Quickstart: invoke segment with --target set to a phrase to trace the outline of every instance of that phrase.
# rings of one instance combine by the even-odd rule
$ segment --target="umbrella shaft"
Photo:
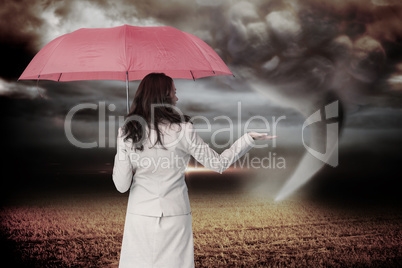
[[[126,95],[127,111],[127,115],[129,112],[129,107],[130,109],[129,104],[129,85],[128,76],[128,72],[126,72]]]

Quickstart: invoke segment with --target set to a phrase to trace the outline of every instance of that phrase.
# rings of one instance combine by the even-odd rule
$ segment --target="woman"
[[[252,132],[244,135],[220,155],[210,148],[196,133],[188,116],[178,113],[174,106],[178,100],[174,83],[171,78],[161,73],[153,73],[146,76],[139,85],[130,111],[123,127],[119,129],[119,134],[117,140],[118,145],[113,172],[113,180],[117,190],[123,193],[130,190],[119,267],[194,267],[193,235],[192,230],[191,212],[187,187],[185,181],[185,171],[191,156],[206,167],[217,172],[221,173],[240,157],[253,147],[255,139],[269,139],[274,137]]]

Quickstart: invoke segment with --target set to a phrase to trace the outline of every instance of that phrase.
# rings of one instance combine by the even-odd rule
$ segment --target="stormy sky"
[[[115,105],[116,109],[105,114],[116,120],[125,113],[125,83],[120,81],[83,81],[59,83],[48,81],[16,81],[36,53],[45,45],[58,36],[83,28],[115,27],[125,24],[140,26],[171,26],[198,36],[213,48],[228,65],[235,76],[203,78],[196,81],[176,80],[178,107],[191,116],[206,116],[213,124],[213,129],[223,128],[228,121],[213,118],[224,115],[243,126],[250,116],[260,115],[272,122],[272,118],[287,117],[279,123],[277,148],[302,148],[301,127],[306,117],[333,101],[338,100],[342,108],[340,144],[344,151],[364,149],[374,145],[379,155],[392,150],[391,159],[400,158],[397,148],[400,141],[402,114],[402,4],[396,0],[376,0],[326,1],[322,0],[290,1],[262,0],[258,1],[210,0],[184,1],[141,0],[55,1],[49,0],[35,1],[29,0],[13,1],[1,0],[0,44],[1,62],[0,75],[0,105],[3,127],[2,147],[11,155],[10,162],[14,165],[22,152],[31,152],[23,158],[30,168],[37,162],[43,171],[54,163],[71,161],[78,166],[84,161],[85,149],[76,149],[67,139],[64,130],[64,121],[68,111],[80,103]],[[98,136],[98,111],[87,109],[78,112],[72,123],[72,133],[83,142],[95,141]],[[114,148],[99,148],[92,153],[109,157]],[[54,155],[63,155],[62,151],[82,155],[56,159]],[[130,83],[130,99],[134,96],[138,82],[134,81]],[[102,164],[110,167],[111,159],[99,158]],[[313,129],[311,135],[323,135]],[[383,173],[387,173],[386,167],[378,167]],[[256,120],[251,126],[261,127]],[[210,134],[202,136],[208,141]],[[94,169],[106,169],[96,165]],[[240,119],[238,108],[240,104],[241,108]]]

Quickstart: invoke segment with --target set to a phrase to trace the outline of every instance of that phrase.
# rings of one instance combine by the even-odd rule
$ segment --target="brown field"
[[[396,267],[402,265],[402,215],[400,209],[371,206],[357,209],[338,208],[310,201],[287,201],[276,203],[269,199],[232,193],[211,195],[191,194],[196,267],[381,267]],[[127,195],[114,195],[98,196],[79,195],[68,198],[38,198],[33,201],[4,206],[1,210],[2,252],[2,261],[13,261],[13,266],[38,267],[117,267],[122,236],[127,199]]]

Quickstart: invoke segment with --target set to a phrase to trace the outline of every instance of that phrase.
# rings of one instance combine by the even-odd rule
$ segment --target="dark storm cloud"
[[[339,1],[335,2],[331,1],[313,0],[307,1],[314,7],[313,11],[321,11],[335,19],[342,21],[341,30],[346,31],[352,38],[360,34],[366,33],[376,39],[384,41],[395,41],[402,36],[400,29],[401,29],[400,20],[402,13],[401,1],[385,0],[377,0],[367,1],[363,0],[343,1]]]
[[[386,80],[393,69],[393,65],[402,61],[400,40],[401,34],[400,28],[401,6],[395,1],[342,1],[332,2],[315,0],[307,1],[217,1],[212,5],[209,1],[202,5],[198,2],[186,1],[153,1],[121,1],[113,5],[106,1],[90,1],[105,9],[107,14],[117,14],[107,11],[122,5],[125,11],[120,14],[122,18],[136,17],[144,19],[152,19],[166,25],[170,25],[197,35],[214,48],[230,66],[240,80],[251,81],[258,79],[279,85],[293,81],[301,84],[288,94],[297,94],[304,91],[303,87],[315,87],[324,79],[327,83],[320,88],[338,87],[347,88],[337,93],[345,101],[361,101],[361,97],[374,92],[383,93],[387,88],[378,80]],[[223,78],[217,79],[238,90]],[[341,84],[348,79],[348,85]]]
[[[9,82],[0,78],[0,96],[7,96],[7,97],[20,99],[25,98],[31,99],[41,97],[45,99],[49,98],[47,97],[45,89],[39,86],[40,85],[35,85],[32,83],[26,83],[22,82],[18,83],[13,82]]]
[[[36,46],[39,40],[39,37],[36,29],[41,27],[44,22],[38,15],[39,10],[34,1],[14,1],[2,0],[0,3],[0,59],[1,57],[0,77],[7,79],[15,79],[20,75],[37,51],[36,50]]]
[[[348,7],[339,10],[330,8],[326,9],[312,0],[309,4],[294,2],[289,6],[282,6],[277,9],[263,9],[261,5],[255,5],[248,2],[240,2],[230,7],[227,12],[228,20],[226,24],[230,31],[226,30],[227,35],[221,47],[226,47],[229,55],[236,65],[242,65],[251,68],[254,74],[259,77],[269,77],[269,81],[280,82],[286,80],[288,75],[305,76],[308,69],[303,63],[310,58],[316,58],[316,63],[325,61],[333,65],[340,61],[349,60],[349,62],[341,62],[349,68],[348,72],[358,80],[373,79],[373,74],[385,75],[383,68],[386,52],[382,44],[388,40],[377,40],[377,35],[369,36],[370,32],[359,30],[352,31],[350,25],[358,22],[370,28],[376,21],[359,20],[359,16],[369,11],[356,8],[353,13],[348,12]],[[392,21],[398,20],[392,9],[388,9]],[[317,75],[312,72],[307,79]],[[371,14],[371,19],[377,18],[375,14]],[[344,36],[344,40],[339,40],[340,36]]]
[[[119,115],[124,115],[126,98],[125,83],[118,81],[80,81],[66,82],[40,81],[39,86],[46,89],[46,94],[48,105],[46,106],[29,107],[29,105],[26,106],[26,113],[30,110],[32,111],[39,116],[41,116],[41,109],[49,115],[61,117],[65,117],[68,112],[78,104],[93,104],[99,107],[103,103],[107,108],[110,104],[115,106],[114,114]],[[89,121],[96,121],[98,116],[98,111],[93,109],[83,109],[78,113]],[[134,88],[137,83],[133,82],[129,84]],[[134,93],[132,89],[130,97]]]
[[[138,16],[140,18],[146,18],[151,17],[155,18],[160,21],[165,22],[169,22],[169,24],[179,24],[184,21],[186,21],[192,17],[194,13],[196,5],[193,1],[174,1],[152,0],[140,0],[135,2],[128,0],[124,0],[120,3],[128,7],[133,6],[134,15]],[[125,15],[130,15],[130,8]]]

